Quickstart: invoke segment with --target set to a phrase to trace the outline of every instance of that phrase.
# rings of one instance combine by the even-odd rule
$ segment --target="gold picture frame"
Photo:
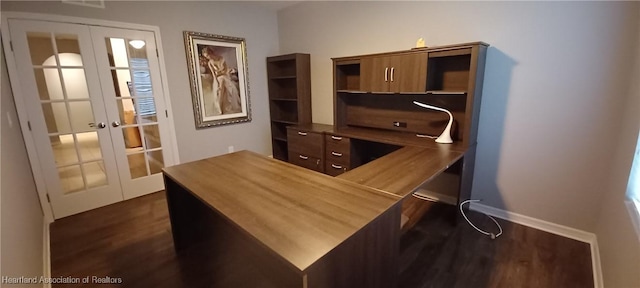
[[[184,31],[185,48],[186,50],[195,122],[197,129],[229,124],[251,122],[248,70],[246,51],[246,40],[242,38],[218,35],[196,32]]]

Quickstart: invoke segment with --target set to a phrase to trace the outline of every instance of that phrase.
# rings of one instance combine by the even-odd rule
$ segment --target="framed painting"
[[[197,129],[221,125],[251,121],[247,57],[246,56],[246,41],[242,38],[185,31],[184,36],[195,121]]]

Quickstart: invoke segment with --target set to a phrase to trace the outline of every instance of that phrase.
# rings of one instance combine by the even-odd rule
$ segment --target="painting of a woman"
[[[251,121],[251,115],[248,74],[248,66],[245,40],[242,38],[186,31],[184,33],[192,96],[196,129]]]
[[[205,110],[209,110],[212,114],[207,116],[212,116],[224,114],[229,114],[240,113],[242,110],[239,86],[237,76],[233,77],[237,72],[237,67],[230,67],[224,57],[211,46],[204,46],[201,51],[201,55],[206,63],[205,67],[211,76],[202,81],[211,81],[211,102]],[[235,50],[229,48],[230,52],[235,53]],[[217,50],[222,50],[218,48]]]

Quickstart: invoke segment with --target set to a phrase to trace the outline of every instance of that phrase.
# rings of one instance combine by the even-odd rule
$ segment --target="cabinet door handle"
[[[303,136],[307,136],[307,133],[305,132],[297,132],[297,134]]]
[[[342,137],[335,136],[331,136],[332,139],[335,140],[339,141],[342,140]]]
[[[391,82],[394,82],[394,73],[395,67],[391,67],[390,78],[391,78]]]
[[[342,157],[343,154],[342,153],[338,153],[333,151],[330,153],[334,156],[338,157]]]
[[[95,128],[102,129],[106,127],[106,124],[103,122],[96,123],[92,122],[87,124],[89,125],[88,126],[92,128]]]
[[[336,169],[341,169],[344,168],[340,165],[331,164],[332,167]]]
[[[305,160],[309,159],[308,158],[308,157],[303,155],[299,155],[299,158]]]
[[[385,75],[384,76],[385,82],[388,82],[388,72],[389,68],[387,67],[385,67],[385,73],[384,71]]]

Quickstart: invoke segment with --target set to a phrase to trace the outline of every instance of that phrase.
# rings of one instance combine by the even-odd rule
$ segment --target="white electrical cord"
[[[497,234],[490,233],[482,230],[477,227],[468,219],[463,210],[463,205],[467,203],[474,202],[480,202],[480,200],[475,200],[470,199],[463,201],[459,206],[460,211],[467,222],[474,228],[479,232],[490,237],[492,238],[490,239],[495,239],[500,236],[503,232],[503,231],[500,225],[492,216],[484,214],[487,216],[496,224],[499,229],[499,233]]]

